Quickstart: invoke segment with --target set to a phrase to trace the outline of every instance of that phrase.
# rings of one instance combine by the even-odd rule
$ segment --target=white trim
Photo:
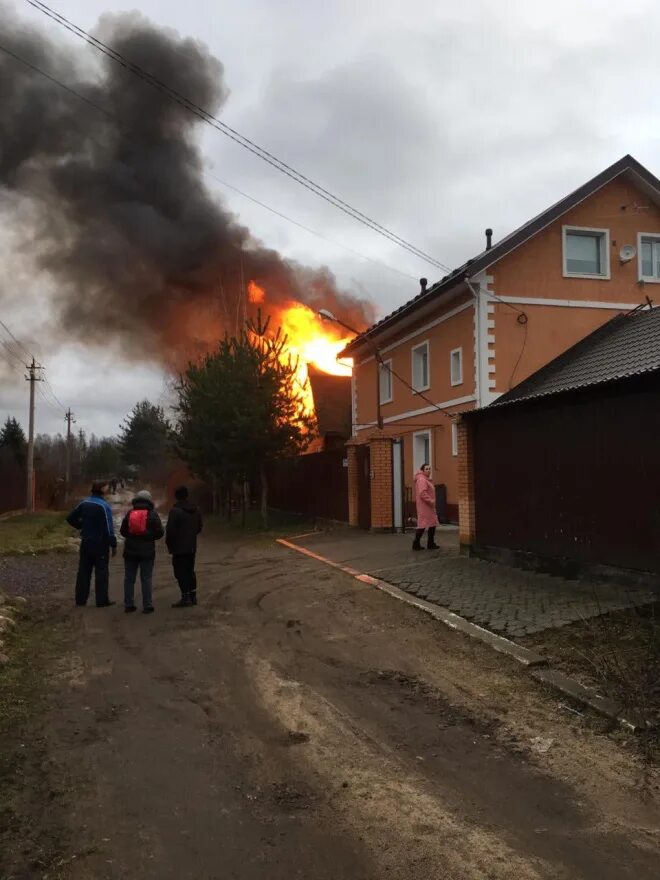
[[[475,390],[477,405],[481,408],[491,402],[491,393],[489,385],[489,361],[495,360],[495,333],[491,332],[494,328],[488,326],[489,322],[495,320],[495,304],[493,299],[494,293],[492,289],[493,276],[482,272],[477,274],[473,280],[476,286],[473,291],[477,301],[475,311],[474,331],[475,363]]]
[[[638,232],[637,239],[638,274],[638,280],[645,283],[660,283],[660,279],[653,276],[644,276],[642,273],[642,239],[651,239],[660,242],[660,233]]]
[[[381,405],[388,404],[393,401],[393,386],[392,359],[390,359],[381,361],[378,365],[378,376],[379,398]],[[381,369],[387,367],[389,375],[390,385],[390,395],[386,398],[381,397]]]
[[[457,315],[463,311],[474,307],[473,299],[469,300],[445,313],[439,317],[408,334],[380,349],[381,356],[425,333],[429,330]],[[370,355],[357,365],[365,364],[374,359],[374,355]]]
[[[463,350],[461,346],[450,351],[450,381],[452,388],[463,384]],[[454,355],[458,355],[458,379],[454,380],[453,373],[453,361]]]
[[[411,347],[411,386],[413,394],[426,391],[430,389],[431,371],[430,346],[430,340],[426,339],[418,344]],[[427,356],[426,355],[427,369],[427,382],[425,385],[418,387],[415,384],[415,373],[414,360],[415,352],[423,348],[426,348]]]
[[[588,308],[618,310],[631,310],[641,304],[630,302],[605,302],[582,300],[575,300],[543,298],[536,298],[513,296],[497,296],[498,300],[505,303],[509,303],[525,305],[554,306],[577,308]]]
[[[422,464],[429,464],[433,473],[433,433],[431,429],[425,429],[413,433],[413,469],[415,474]],[[421,436],[427,436],[429,443],[429,456],[428,461],[423,462],[418,465],[415,463],[416,453],[416,439]]]
[[[611,276],[610,265],[610,229],[577,226],[573,225],[562,225],[562,267],[563,277],[568,278],[573,278],[597,280],[610,280]],[[566,267],[567,263],[566,256],[566,239],[568,234],[573,232],[579,233],[596,234],[601,237],[601,257],[604,262],[604,272],[599,274],[569,272]]]
[[[388,417],[383,419],[384,424],[394,423],[398,421],[423,415],[452,407],[475,402],[477,398],[475,394],[470,394],[463,397],[445,401],[434,405]],[[375,422],[362,425],[357,425],[354,433],[375,427]]]
[[[488,388],[490,392],[496,388],[496,379],[494,378],[489,378],[488,383]]]
[[[491,373],[495,373],[496,371],[496,366],[494,363],[490,363],[489,365],[488,363],[488,372]]]
[[[424,415],[437,410],[472,402],[476,400],[474,393],[463,397],[452,399],[416,410],[406,412],[395,416],[391,416],[384,419],[384,423],[390,423],[413,417],[420,415]]]
[[[450,288],[442,294],[442,301],[439,303],[432,299],[421,304],[411,312],[400,315],[395,322],[386,328],[376,328],[369,331],[369,340],[364,340],[358,343],[358,347],[371,348],[378,347],[375,338],[383,336],[383,343],[397,335],[396,328],[404,329],[424,317],[437,312],[438,308],[444,307],[457,298],[463,296],[469,296],[469,289],[466,289],[464,277],[456,276],[456,286]],[[454,309],[433,320],[428,324],[414,330],[405,338],[409,340],[416,335],[425,332],[425,327],[430,328],[448,318],[453,316]],[[381,354],[400,344],[400,339],[396,341],[385,344],[380,348]],[[456,308],[456,313],[472,304],[470,299],[468,304],[464,304]],[[391,313],[384,318],[383,322],[393,318],[395,313]],[[351,356],[357,364],[357,357],[354,352]],[[404,311],[410,303],[408,303],[401,307]],[[370,354],[362,364],[374,356]]]
[[[452,421],[451,426],[451,453],[453,457],[458,457],[458,425],[456,421]]]

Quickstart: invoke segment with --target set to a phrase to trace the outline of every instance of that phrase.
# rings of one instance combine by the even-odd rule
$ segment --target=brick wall
[[[371,529],[378,529],[391,528],[393,524],[393,506],[392,439],[388,437],[375,437],[370,440],[371,472],[372,476],[371,485]]]
[[[359,479],[358,468],[357,450],[355,445],[349,443],[347,446],[348,470],[348,500],[349,522],[351,526],[359,526],[358,505]]]
[[[461,419],[458,423],[458,456],[459,538],[461,549],[466,549],[474,544],[476,532],[475,525],[474,461],[473,456],[473,424]]]

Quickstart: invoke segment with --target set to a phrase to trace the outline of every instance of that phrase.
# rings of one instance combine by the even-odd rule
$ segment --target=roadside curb
[[[276,543],[345,573],[362,583],[372,586],[400,601],[422,611],[450,628],[482,642],[497,651],[511,657],[526,668],[531,670],[532,677],[539,682],[615,721],[633,732],[642,729],[642,725],[623,717],[620,705],[558,671],[550,668],[548,659],[539,654],[473,623],[443,607],[418,598],[385,581],[336,562],[285,539],[276,539]]]

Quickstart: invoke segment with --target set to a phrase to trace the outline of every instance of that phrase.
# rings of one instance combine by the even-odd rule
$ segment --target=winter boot
[[[435,528],[429,528],[428,533],[427,550],[433,550],[440,549],[438,545],[436,544],[434,539],[435,537]]]
[[[422,550],[421,543],[421,538],[423,534],[424,530],[420,529],[416,530],[414,541],[412,545],[412,550],[417,551]]]
[[[196,606],[197,604],[197,599],[196,590],[192,590],[189,595],[190,597],[190,601],[191,605]]]
[[[171,607],[176,608],[188,607],[192,605],[191,599],[189,593],[183,593],[180,600],[178,602],[172,603]]]

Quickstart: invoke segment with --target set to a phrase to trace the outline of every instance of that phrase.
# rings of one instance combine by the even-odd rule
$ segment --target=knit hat
[[[140,499],[150,501],[152,501],[152,497],[151,493],[147,490],[140,490],[135,494],[135,499]]]

